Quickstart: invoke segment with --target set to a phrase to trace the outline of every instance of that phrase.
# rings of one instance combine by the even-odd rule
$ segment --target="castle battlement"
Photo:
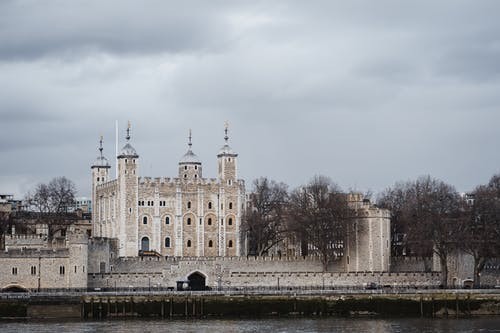
[[[6,235],[5,236],[6,242],[9,240],[45,240],[47,239],[46,235],[36,234],[17,234],[11,235],[13,234],[8,234]]]
[[[96,189],[100,190],[104,190],[109,189],[116,188],[118,183],[116,179],[112,180],[111,180],[102,184],[96,185]]]
[[[187,184],[208,185],[220,185],[220,181],[216,178],[207,178],[189,179],[187,180],[176,177],[173,178],[169,177],[138,177],[138,183],[141,185],[149,185],[153,186],[172,185]],[[237,180],[239,185],[243,185],[245,181],[241,180]]]
[[[10,248],[0,253],[0,258],[12,258],[43,257],[65,257],[69,256],[69,248],[52,248],[48,249],[44,248],[40,249],[41,248]]]

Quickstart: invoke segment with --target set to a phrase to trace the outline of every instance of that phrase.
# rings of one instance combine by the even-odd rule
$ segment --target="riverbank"
[[[308,292],[276,291],[267,293],[253,294],[233,292],[119,292],[59,293],[8,293],[0,294],[0,317],[5,318],[34,319],[52,318],[57,319],[68,318],[91,319],[149,317],[166,318],[252,317],[277,316],[281,317],[322,316],[354,317],[363,316],[388,317],[464,317],[489,315],[500,316],[500,292],[496,290],[430,290],[415,292],[391,292],[376,290],[374,291],[322,291]]]

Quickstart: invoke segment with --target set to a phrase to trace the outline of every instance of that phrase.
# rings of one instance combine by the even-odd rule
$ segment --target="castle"
[[[440,284],[440,267],[434,258],[391,257],[391,232],[389,211],[374,206],[359,194],[348,194],[349,203],[357,212],[342,244],[342,255],[329,263],[325,270],[318,256],[302,256],[300,252],[283,250],[284,256],[248,257],[241,225],[246,203],[244,180],[238,179],[237,154],[229,146],[228,128],[226,124],[223,145],[217,155],[218,175],[216,179],[203,178],[201,162],[192,149],[191,132],[188,141],[188,150],[178,163],[178,177],[172,178],[138,177],[139,155],[130,143],[130,125],[127,130],[126,143],[117,156],[117,179],[110,180],[110,164],[103,154],[102,137],[100,142],[98,159],[91,165],[92,181],[92,235],[89,239],[87,226],[75,224],[55,241],[50,242],[42,230],[35,235],[16,235],[14,231],[4,239],[4,249],[0,253],[0,290],[38,290],[63,288],[88,289],[172,288],[187,285],[190,289],[280,287],[290,288],[360,286],[375,283],[381,285],[435,288]],[[463,263],[471,261],[470,257],[450,262],[449,284],[460,287],[471,278],[470,264],[465,270]],[[499,266],[493,263],[487,265],[482,278],[486,285],[499,285]],[[297,249],[296,243],[283,246]]]
[[[130,143],[130,123],[127,130],[126,143],[117,156],[118,172],[117,179],[111,180],[109,174],[110,166],[108,160],[103,156],[102,137],[99,148],[100,154],[92,167],[92,192],[94,237],[118,238],[118,257],[133,257],[145,252],[155,252],[163,256],[238,256],[242,254],[242,241],[240,235],[241,220],[245,202],[245,182],[238,178],[237,154],[229,147],[228,126],[225,126],[224,144],[217,154],[218,174],[216,179],[204,178],[202,162],[192,150],[191,132],[189,133],[188,150],[181,158],[178,164],[178,178],[143,178],[138,176],[139,156]]]

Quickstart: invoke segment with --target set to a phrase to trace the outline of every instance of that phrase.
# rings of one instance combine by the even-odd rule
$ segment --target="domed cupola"
[[[96,159],[94,163],[91,167],[92,169],[95,168],[110,168],[110,165],[106,157],[103,156],[103,138],[101,135],[100,140],[100,145],[99,150],[100,154],[99,155]]]
[[[188,150],[181,158],[179,162],[179,178],[187,180],[197,179],[202,177],[202,165],[201,161],[196,154],[193,153],[192,148],[192,141],[191,130],[189,130],[188,143]]]
[[[139,157],[136,151],[132,146],[129,141],[130,141],[130,130],[131,126],[129,121],[128,125],[126,138],[127,142],[123,148],[121,150],[118,156],[118,158],[127,158],[125,157],[132,158],[137,158]]]
[[[224,138],[225,142],[224,146],[220,149],[218,154],[217,155],[218,158],[226,156],[227,157],[236,157],[239,155],[238,154],[234,152],[230,146],[228,144],[229,137],[228,136],[228,124],[226,121],[225,126],[225,134]]]

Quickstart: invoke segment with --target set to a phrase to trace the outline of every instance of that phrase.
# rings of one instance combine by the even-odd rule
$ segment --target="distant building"
[[[74,207],[68,210],[71,211],[80,210],[84,213],[88,213],[91,214],[92,212],[92,202],[90,198],[84,197],[76,197],[75,200]]]
[[[21,210],[23,204],[22,200],[18,200],[14,199],[14,195],[10,194],[0,194],[0,211],[3,212],[16,212]]]

